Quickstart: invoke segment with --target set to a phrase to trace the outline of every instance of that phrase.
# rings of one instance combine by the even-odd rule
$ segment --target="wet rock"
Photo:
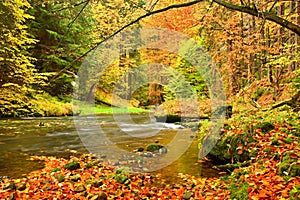
[[[107,158],[107,155],[103,155],[105,154],[99,156],[101,157],[99,158],[103,159]],[[91,158],[94,159],[96,158]]]
[[[99,193],[95,195],[91,198],[89,199],[92,200],[107,200],[108,199],[106,194],[103,192],[99,192]]]
[[[143,172],[149,172],[149,169],[145,167],[142,168]]]
[[[22,183],[18,185],[16,189],[20,191],[22,191],[26,189],[26,183]]]
[[[73,161],[69,163],[64,166],[65,169],[71,170],[75,170],[80,168],[80,163],[79,165],[78,161]]]
[[[143,157],[147,157],[148,158],[153,157],[153,154],[148,152],[149,153],[144,153],[140,155]]]
[[[60,174],[56,174],[55,177],[59,183],[64,181],[65,180],[64,176],[63,176]]]
[[[16,186],[14,182],[9,183],[5,188],[4,186],[4,190],[8,189],[12,189],[15,190],[16,188]]]
[[[152,152],[158,151],[160,149],[164,147],[165,146],[160,145],[156,143],[155,144],[151,144],[147,145],[146,150]]]
[[[184,193],[182,197],[182,198],[186,200],[191,198],[192,194],[192,193],[187,191],[187,192]]]
[[[80,184],[76,186],[75,191],[76,192],[84,192],[86,189],[83,184]]]
[[[128,185],[130,182],[129,178],[127,176],[123,174],[116,174],[114,177],[114,178],[118,183]]]
[[[134,152],[143,152],[144,150],[144,148],[140,147],[136,149],[135,148]]]
[[[76,182],[80,180],[81,180],[81,178],[80,174],[76,174],[72,176],[70,176],[70,180]]]
[[[52,172],[56,172],[61,171],[61,168],[55,168],[50,171]]]
[[[166,154],[168,150],[167,149],[166,147],[163,147],[158,150],[159,154]]]

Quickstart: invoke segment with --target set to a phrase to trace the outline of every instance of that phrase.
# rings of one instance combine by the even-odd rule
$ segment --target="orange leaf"
[[[240,150],[237,152],[238,154],[239,155],[243,154],[243,150]]]
[[[266,191],[265,190],[261,190],[258,195],[259,198],[264,198],[269,197],[266,195]]]

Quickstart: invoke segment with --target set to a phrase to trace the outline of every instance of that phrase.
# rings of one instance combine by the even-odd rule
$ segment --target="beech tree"
[[[177,1],[171,3],[163,1],[151,1],[143,2],[137,1],[115,2],[116,3],[93,1],[94,5],[99,5],[104,12],[99,14],[98,21],[105,24],[100,31],[101,39],[89,50],[73,61],[77,61],[81,59],[100,44],[129,27],[139,23],[143,26],[158,21],[162,27],[185,32],[189,27],[195,25],[197,31],[186,32],[194,37],[199,37],[203,44],[212,55],[215,61],[223,74],[229,94],[234,94],[257,79],[267,78],[274,88],[274,95],[280,84],[280,80],[283,75],[296,69],[299,64],[299,41],[300,27],[299,2],[290,1],[264,0],[260,1],[250,0],[196,0],[187,2]],[[172,10],[174,20],[165,18]],[[196,5],[199,9],[195,9],[191,12]],[[184,12],[179,10],[185,8]],[[111,28],[111,24],[116,25]],[[151,23],[150,15],[153,20]]]
[[[27,101],[32,91],[31,85],[36,82],[35,70],[32,64],[33,57],[29,57],[28,48],[37,41],[29,36],[25,21],[33,18],[27,12],[28,8],[30,8],[30,4],[25,0],[21,1],[15,0],[4,0],[0,2],[0,67],[1,71],[0,76],[0,116],[6,115],[13,116],[17,115],[19,113],[29,112]]]

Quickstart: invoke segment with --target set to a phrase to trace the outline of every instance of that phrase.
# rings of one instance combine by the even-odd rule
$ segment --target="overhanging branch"
[[[226,2],[227,1],[219,0],[212,0],[216,3],[224,7],[232,10],[241,12],[245,13],[258,17],[262,17],[270,21],[274,22],[279,25],[290,30],[298,35],[300,35],[300,26],[279,16],[274,13],[270,12],[262,12],[254,8],[253,8],[246,6],[241,6]]]
[[[258,17],[262,17],[267,20],[274,22],[279,25],[290,30],[300,36],[300,26],[289,21],[273,13],[269,12],[263,12],[259,11],[255,8],[252,8],[248,6],[242,5],[238,5],[234,4],[221,0],[212,0],[212,2],[216,3],[224,7],[232,10],[250,14],[251,15]],[[171,9],[186,7],[202,2],[206,1],[208,0],[195,0],[193,1],[179,4],[175,4],[168,6],[164,8],[149,12],[141,16],[127,24],[122,27],[115,32],[111,35],[107,37],[83,54],[74,60],[67,66],[58,73],[58,74],[72,66],[72,64],[78,61],[84,57],[89,53],[95,49],[101,44],[108,40],[122,31],[127,28],[145,18],[153,15],[167,11]]]
[[[214,0],[212,1],[226,8],[233,10],[242,12],[247,13],[251,15],[259,17],[260,16],[264,16],[265,19],[272,21],[294,32],[299,35],[300,35],[300,26],[293,23],[276,15],[276,14],[269,12],[261,12],[253,8],[247,7],[243,5],[237,5],[220,0]],[[90,52],[92,51],[99,45],[116,35],[125,29],[134,24],[147,17],[160,13],[167,11],[171,9],[186,7],[202,2],[206,1],[204,0],[196,0],[194,1],[188,2],[180,4],[175,4],[168,6],[164,8],[149,12],[141,16],[127,24],[119,29],[114,33],[95,45],[94,47],[78,58],[75,61],[79,60],[85,56]]]

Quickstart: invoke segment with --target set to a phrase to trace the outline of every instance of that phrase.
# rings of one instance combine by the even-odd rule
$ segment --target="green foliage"
[[[241,171],[243,170],[239,169],[239,172],[236,173],[234,172],[230,174],[232,175],[220,177],[222,178],[219,179],[224,181],[228,184],[228,188],[230,191],[230,199],[238,199],[236,200],[243,199],[248,199],[248,188],[250,187],[247,181],[245,181],[245,177],[249,176],[248,175],[248,172],[245,170]]]
[[[82,115],[86,115],[98,113],[107,114],[112,114],[133,113],[145,113],[150,111],[141,108],[129,107],[120,107],[120,108],[108,106],[100,105],[94,105],[82,103],[75,101],[74,108],[73,108],[75,113],[81,112],[79,113]],[[67,105],[69,105],[68,103]]]
[[[71,115],[73,114],[73,110],[72,103],[68,103],[59,101],[56,97],[52,97],[48,94],[45,94],[41,95],[36,95],[31,99],[28,102],[28,106],[27,106],[30,111],[31,112],[27,114],[30,116],[30,115],[37,116],[62,116]]]
[[[62,95],[66,96],[72,94],[72,83],[78,70],[80,63],[78,62],[70,63],[74,60],[88,50],[94,41],[93,38],[92,33],[94,29],[94,20],[91,13],[90,7],[86,6],[82,13],[77,17],[76,17],[85,4],[75,5],[83,1],[78,0],[58,1],[53,0],[42,2],[36,2],[36,0],[31,0],[30,2],[32,6],[31,13],[35,18],[35,20],[29,23],[30,33],[39,40],[39,44],[34,46],[31,50],[32,56],[36,58],[35,64],[39,73],[57,73],[49,79],[51,83],[38,88],[47,91],[50,95],[57,96]]]
[[[29,113],[31,109],[28,109],[28,100],[31,96],[33,91],[31,86],[36,82],[37,78],[35,75],[35,71],[32,64],[33,58],[29,56],[28,50],[30,46],[36,42],[36,41],[29,36],[28,32],[28,28],[26,25],[27,20],[32,19],[32,16],[27,13],[27,9],[31,7],[27,0],[22,1],[12,0],[4,0],[0,2],[0,67],[1,71],[0,76],[0,116],[16,116]]]
[[[172,92],[174,94],[178,96],[177,98],[187,98],[192,96],[195,95],[200,98],[208,97],[208,89],[206,84],[203,78],[198,70],[187,61],[184,59],[179,57],[178,56],[176,65],[174,69],[169,68],[167,71],[167,75],[170,76],[168,85],[167,86]]]
[[[295,75],[291,80],[293,84],[293,87],[298,90],[300,90],[300,67],[298,70],[294,71]]]

